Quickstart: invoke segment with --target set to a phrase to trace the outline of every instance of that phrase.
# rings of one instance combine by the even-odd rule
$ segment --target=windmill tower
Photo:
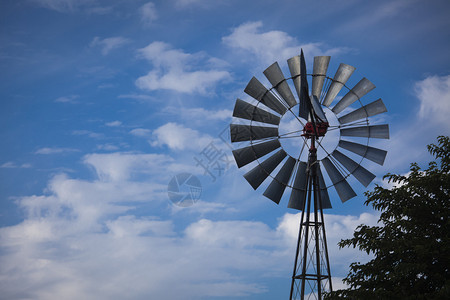
[[[383,165],[387,151],[369,146],[371,138],[389,139],[389,125],[370,125],[368,118],[387,111],[381,99],[362,105],[361,98],[376,87],[364,77],[350,90],[345,84],[356,69],[352,66],[341,63],[333,78],[327,77],[327,72],[330,56],[315,56],[312,75],[307,73],[303,50],[300,55],[292,57],[287,61],[291,77],[285,78],[277,61],[268,67],[263,73],[272,86],[269,90],[254,76],[243,91],[253,98],[253,104],[237,98],[233,114],[235,122],[230,125],[231,143],[243,142],[245,146],[232,152],[239,168],[254,163],[254,167],[243,176],[255,190],[261,186],[266,179],[271,179],[263,194],[278,205],[287,187],[291,189],[288,207],[302,211],[290,291],[290,299],[322,299],[323,292],[332,291],[331,273],[327,245],[323,210],[331,208],[331,203],[327,188],[334,187],[342,203],[357,195],[348,180],[355,179],[367,187],[376,176],[361,165],[365,159]],[[287,116],[292,118],[287,124],[297,123],[299,129],[280,128]],[[343,88],[347,92],[331,109],[330,107]],[[294,152],[290,151],[286,141],[297,139]],[[312,82],[311,94],[309,89],[308,76]],[[321,166],[325,169],[328,179],[323,176]],[[296,90],[297,99],[291,91]]]

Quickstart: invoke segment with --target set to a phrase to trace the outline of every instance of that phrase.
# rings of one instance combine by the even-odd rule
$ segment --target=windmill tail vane
[[[301,54],[286,60],[291,77],[286,78],[277,62],[269,66],[263,73],[272,86],[268,89],[254,76],[243,91],[253,99],[249,102],[237,98],[233,113],[234,120],[239,122],[230,125],[231,143],[247,143],[244,147],[232,151],[238,168],[251,164],[255,165],[243,176],[255,190],[265,184],[264,196],[279,204],[283,197],[288,198],[288,207],[302,211],[290,292],[290,299],[322,299],[323,293],[332,290],[331,276],[323,215],[323,210],[332,208],[328,189],[333,187],[342,203],[356,196],[349,180],[356,180],[366,188],[376,176],[361,165],[365,159],[378,164],[383,165],[387,152],[369,145],[371,139],[389,139],[389,128],[387,124],[370,125],[369,118],[387,111],[386,107],[380,98],[363,106],[361,98],[374,89],[375,85],[364,77],[351,89],[345,85],[356,69],[341,62],[333,78],[326,76],[331,56],[315,56],[312,75],[307,73],[303,50]],[[282,127],[284,120],[290,118],[299,126],[300,130],[286,130]],[[296,141],[294,154],[288,146],[288,141]],[[335,101],[342,91],[346,91],[339,101]],[[307,80],[311,79],[311,91]],[[327,178],[323,176],[322,167],[325,171]]]

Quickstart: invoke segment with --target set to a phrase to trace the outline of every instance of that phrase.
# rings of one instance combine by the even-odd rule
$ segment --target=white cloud
[[[238,211],[237,209],[225,203],[211,202],[200,200],[196,202],[195,201],[195,205],[190,206],[188,210],[183,207],[178,206],[174,205],[171,208],[173,214],[183,212],[187,212],[191,214],[199,215],[203,216],[207,214],[216,214],[233,213],[237,213]]]
[[[139,219],[134,216],[130,215],[125,216],[121,216],[114,220],[105,222],[108,228],[112,235],[118,238],[121,238],[129,236],[139,236],[145,234],[151,234],[157,236],[174,236],[173,225],[171,221],[166,221],[154,220],[146,218],[141,218]]]
[[[262,235],[264,228],[244,222],[216,223],[205,220],[192,224],[192,229],[181,238],[175,238],[172,230],[173,226],[171,221],[162,221],[130,216],[124,216],[104,222],[106,232],[78,232],[70,229],[69,223],[51,220],[31,220],[16,226],[2,229],[1,233],[2,245],[15,249],[2,256],[2,294],[9,299],[18,294],[25,298],[44,299],[141,299],[149,297],[153,299],[196,299],[214,296],[244,296],[264,291],[264,287],[239,276],[229,274],[232,269],[245,270],[252,269],[263,271],[267,267],[277,267],[263,255],[264,251],[252,251],[243,245],[229,245],[229,249],[222,249],[216,244],[210,242],[206,248],[201,233],[193,237],[190,232],[194,230],[208,232],[215,229],[228,232],[237,232],[239,225],[245,226],[240,238],[246,233]],[[173,281],[174,274],[183,279],[174,286]],[[267,241],[263,234],[255,243]],[[45,245],[51,243],[52,247],[50,251],[46,251]]]
[[[275,231],[271,230],[267,225],[261,222],[249,221],[213,221],[205,219],[202,219],[188,227],[185,232],[188,239],[194,240],[208,247],[217,247],[224,248],[228,247],[251,248],[258,246],[273,246],[273,239],[276,239]],[[240,228],[240,234],[235,234],[237,233],[229,229],[231,228]],[[244,236],[248,238],[243,238]]]
[[[156,299],[197,299],[217,296],[228,297],[246,297],[266,292],[269,288],[263,284],[265,278],[287,278],[291,271],[300,214],[285,214],[274,228],[260,221],[195,219],[182,226],[169,219],[142,215],[140,204],[167,201],[166,185],[170,176],[167,172],[175,172],[182,169],[170,156],[155,154],[113,153],[109,154],[87,154],[82,161],[92,167],[97,176],[91,180],[72,179],[63,174],[52,177],[43,195],[28,196],[17,199],[17,203],[24,211],[25,218],[20,224],[0,228],[0,284],[3,297],[10,299],[20,298],[41,299],[140,299],[150,297]],[[377,217],[369,214],[358,216],[339,216],[326,214],[326,220],[330,252],[335,274],[345,273],[349,263],[360,257],[359,252],[352,249],[337,252],[335,244],[340,238],[348,237],[359,223],[372,224]],[[231,210],[225,202],[208,203],[200,201],[194,213],[205,214]],[[173,286],[173,273],[184,280]],[[137,216],[132,211],[140,211]]]
[[[198,4],[202,2],[204,2],[204,0],[176,0],[176,4],[179,6],[186,6],[194,4]]]
[[[206,146],[215,140],[211,136],[204,134],[190,128],[187,128],[179,124],[170,122],[153,131],[154,142],[150,143],[154,146],[161,146],[165,145],[174,150],[196,150],[200,151]]]
[[[329,257],[332,270],[332,276],[337,276],[339,277],[347,275],[349,263],[357,261],[362,262],[366,261],[371,257],[364,253],[351,248],[338,249],[337,243],[342,239],[351,238],[356,227],[361,224],[365,224],[371,226],[377,225],[378,215],[376,214],[363,213],[359,216],[345,215],[324,214],[325,225]],[[289,252],[295,251],[296,242],[298,234],[299,228],[300,213],[296,214],[285,214],[279,223],[277,229],[283,236],[290,248],[286,250]],[[311,214],[311,219],[313,219],[313,214]]]
[[[103,137],[103,134],[99,133],[97,133],[87,130],[75,130],[71,132],[73,133],[71,134],[76,135],[85,135],[91,138],[99,138]]]
[[[112,88],[116,85],[109,83],[104,83],[106,84],[101,84],[96,88],[103,89],[107,89]]]
[[[203,108],[188,108],[185,110],[188,115],[193,118],[201,118],[205,120],[227,120],[231,119],[232,115],[232,111],[227,109],[217,110],[207,110]]]
[[[231,120],[233,111],[227,109],[215,110],[208,110],[201,107],[195,108],[185,108],[181,109],[178,107],[168,107],[164,109],[164,111],[172,114],[175,114],[184,119],[195,120],[202,120],[200,121],[209,120],[218,120],[220,121]]]
[[[34,152],[36,154],[48,155],[55,154],[65,154],[73,152],[77,152],[80,150],[72,148],[68,148],[52,147],[53,148],[48,147],[44,147],[39,149]]]
[[[261,283],[263,278],[288,278],[291,271],[299,219],[299,215],[285,214],[275,230],[262,222],[236,220],[230,221],[213,221],[205,218],[191,223],[176,233],[173,221],[150,217],[139,217],[127,214],[116,217],[110,214],[116,212],[113,203],[119,201],[120,197],[133,195],[107,184],[103,187],[97,183],[89,183],[60,177],[52,180],[50,187],[51,196],[35,196],[22,198],[19,203],[28,213],[25,221],[17,225],[0,228],[0,239],[2,247],[10,250],[1,252],[0,278],[4,297],[11,299],[15,297],[41,299],[138,299],[150,297],[156,299],[198,299],[216,296],[229,297],[242,297],[264,293],[269,289]],[[342,251],[334,251],[333,241],[348,234],[361,222],[373,223],[374,215],[364,214],[359,217],[326,215],[331,261],[347,267],[349,263],[358,258],[358,251],[352,250],[342,255]],[[173,286],[173,274],[184,280]],[[93,194],[94,185],[99,186]]]
[[[131,134],[135,136],[142,137],[150,137],[152,132],[151,130],[142,128],[136,128],[132,130],[131,129],[130,134]]]
[[[155,6],[155,4],[151,2],[148,2],[140,7],[139,11],[141,15],[141,20],[144,25],[147,26],[151,25],[154,21],[158,19],[158,15]]]
[[[112,12],[113,8],[112,6],[97,6],[99,1],[95,0],[30,0],[48,9],[54,10],[63,13],[72,13],[80,11],[85,11],[86,13],[104,15]]]
[[[118,98],[127,98],[141,100],[158,100],[153,97],[148,95],[142,94],[122,94],[124,95],[119,95]]]
[[[447,132],[450,131],[450,123],[449,119],[450,113],[450,75],[444,76],[438,76],[431,76],[415,84],[415,91],[420,102],[420,109],[418,114],[421,119],[421,121],[428,125],[427,123],[431,123],[436,126],[445,128]]]
[[[92,0],[32,0],[35,2],[46,8],[58,11],[59,12],[71,12],[77,9],[82,6],[93,4],[96,1]]]
[[[152,63],[154,67],[147,75],[140,77],[135,81],[138,88],[151,91],[163,89],[176,91],[182,93],[186,93],[191,94],[195,93],[206,94],[219,82],[230,79],[230,75],[227,71],[211,69],[207,70],[198,69],[202,64],[197,61],[205,59],[204,55],[200,53],[192,54],[186,53],[181,50],[176,49],[172,49],[170,45],[163,42],[153,42],[146,47],[139,50],[140,55]]]
[[[91,231],[95,232],[101,228],[103,220],[122,214],[134,208],[133,205],[127,202],[159,201],[164,200],[166,185],[157,183],[141,182],[107,181],[88,181],[76,179],[72,179],[63,174],[54,177],[49,183],[46,191],[51,195],[47,196],[31,196],[22,198],[19,202],[20,207],[26,212],[28,221],[39,220],[50,222],[57,221],[70,224],[72,228],[67,228],[70,234],[73,231]],[[58,228],[59,224],[52,224],[57,227],[50,231],[65,230]]]
[[[109,127],[120,127],[122,124],[122,122],[117,120],[115,121],[107,122],[105,125]]]
[[[123,37],[113,37],[102,39],[98,37],[94,37],[94,38],[90,44],[91,47],[100,47],[102,55],[106,55],[110,53],[113,50],[121,47],[130,42],[129,41],[129,40]]]
[[[395,0],[393,1],[389,1],[381,5],[371,6],[367,6],[366,9],[371,11],[369,13],[365,13],[360,16],[356,16],[355,18],[349,18],[348,22],[344,22],[343,25],[338,26],[337,29],[341,31],[352,31],[357,30],[359,31],[371,26],[379,26],[379,24],[387,21],[390,19],[394,18],[408,10],[408,7],[412,5],[418,1],[404,0]]]
[[[175,0],[175,6],[178,8],[183,9],[191,7],[200,8],[216,8],[218,4],[227,3],[227,1],[221,0],[209,1],[211,0]]]
[[[315,55],[334,55],[349,51],[349,48],[335,48],[324,50],[325,45],[321,43],[313,43],[301,44],[293,37],[282,31],[270,31],[262,32],[263,23],[259,21],[257,22],[247,22],[233,29],[231,34],[222,38],[222,41],[229,47],[241,51],[249,57],[254,56],[263,64],[267,67],[275,61],[283,60],[299,54],[302,47],[306,57],[311,57]]]
[[[379,181],[381,186],[386,189],[392,189],[398,187],[399,187],[405,184],[403,181],[402,183],[390,181],[387,179],[380,178],[376,180]],[[411,170],[407,172],[402,174],[399,174],[399,175],[407,177],[411,174]],[[425,172],[421,171],[419,172],[423,173]]]
[[[166,185],[157,183],[161,178],[161,168],[173,169],[169,157],[160,155],[116,153],[104,155],[96,154],[87,155],[84,161],[95,169],[100,178],[89,181],[69,178],[65,175],[57,175],[49,182],[45,196],[22,197],[17,202],[26,213],[24,221],[17,225],[0,228],[0,278],[2,295],[8,299],[21,298],[44,299],[138,299],[151,297],[157,299],[195,299],[212,296],[243,296],[264,291],[264,287],[231,273],[229,267],[234,262],[234,254],[238,254],[238,270],[253,268],[260,270],[267,264],[265,256],[254,257],[254,252],[244,244],[235,246],[230,242],[229,249],[221,249],[221,245],[211,240],[204,240],[202,234],[215,230],[238,232],[242,224],[244,231],[255,235],[260,234],[261,238],[254,238],[253,244],[267,243],[262,230],[269,229],[264,224],[238,221],[217,223],[207,220],[192,223],[186,231],[175,232],[172,220],[161,220],[155,217],[138,217],[128,213],[138,201],[160,200],[166,192]],[[134,181],[137,177],[131,174],[141,173],[144,168],[153,172],[148,178],[153,180]],[[173,274],[185,279],[173,287]],[[207,243],[211,248],[203,247]]]
[[[4,163],[1,165],[1,168],[17,168],[17,165],[13,162],[9,161]]]
[[[448,116],[450,115],[450,75],[444,76],[440,76],[432,75],[414,84],[414,89],[415,95],[420,102],[420,107],[413,116],[409,118],[402,124],[391,124],[390,129],[392,134],[388,142],[383,142],[380,148],[387,148],[388,152],[385,165],[384,172],[398,172],[400,167],[400,172],[405,172],[411,162],[425,163],[425,159],[431,159],[426,153],[426,144],[435,143],[438,135],[450,135],[450,124]],[[404,155],[406,150],[409,155]],[[382,142],[378,142],[375,147]]]
[[[68,96],[58,97],[59,98],[55,99],[55,102],[64,103],[78,103],[74,100],[76,99],[80,96],[77,95],[72,95]]]
[[[182,64],[187,64],[193,55],[191,54],[185,53],[181,50],[177,49],[172,49],[170,45],[163,42],[157,41],[150,44],[144,48],[138,50],[138,51],[142,57],[148,60],[157,67],[182,68]]]
[[[98,145],[95,147],[99,150],[112,151],[116,151],[120,149],[118,146],[111,144],[100,144],[102,145]]]
[[[18,165],[15,163],[11,161],[7,161],[9,162],[6,162],[1,165],[0,164],[0,168],[31,168],[32,165],[28,163],[24,163],[20,165]]]
[[[101,154],[89,154],[84,157],[83,162],[93,167],[95,170],[98,177],[101,181],[124,181],[129,180],[131,175],[136,176],[139,174],[154,174],[160,172],[169,162],[173,162],[171,158],[165,155],[157,154],[145,154],[123,153],[117,152],[119,153]]]

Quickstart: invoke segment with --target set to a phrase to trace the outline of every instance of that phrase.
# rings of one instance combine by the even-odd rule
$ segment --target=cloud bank
[[[210,93],[219,82],[227,81],[231,79],[229,72],[218,68],[214,68],[204,69],[205,61],[213,61],[201,53],[190,54],[178,49],[173,49],[169,44],[162,42],[153,42],[146,47],[138,50],[139,54],[151,63],[153,67],[147,75],[139,77],[136,81],[136,86],[141,89],[150,91],[159,90],[172,90],[180,93],[193,94],[195,93],[204,94]]]

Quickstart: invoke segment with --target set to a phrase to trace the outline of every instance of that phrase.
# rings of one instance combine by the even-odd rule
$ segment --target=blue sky
[[[366,104],[381,97],[389,110],[375,121],[390,124],[390,140],[374,141],[375,146],[389,150],[385,165],[366,164],[377,176],[368,191],[388,172],[407,173],[410,162],[426,163],[430,158],[424,148],[439,135],[448,135],[450,130],[450,74],[449,70],[450,26],[448,1],[301,1],[169,0],[165,1],[39,0],[14,1],[6,0],[0,3],[0,125],[0,275],[1,294],[8,299],[220,299],[271,299],[288,297],[298,221],[297,212],[286,208],[287,198],[278,206],[262,196],[263,189],[253,190],[242,177],[245,171],[237,168],[232,160],[230,144],[224,141],[236,98],[248,99],[243,90],[252,76],[264,79],[262,71],[276,60],[287,71],[286,60],[304,50],[309,70],[315,55],[332,55],[328,75],[332,77],[339,63],[344,62],[357,68],[350,81],[351,87],[365,76],[378,87],[362,100]],[[353,249],[337,250],[336,243],[351,234],[359,223],[375,224],[378,214],[364,206],[364,188],[357,186],[358,196],[343,204],[331,191],[333,210],[325,211],[332,272],[338,288],[352,261],[368,259]],[[192,173],[200,179],[203,188],[200,201],[187,208],[176,207],[168,200],[167,185],[173,176],[184,172]],[[194,161],[211,144],[223,155],[222,170],[214,170],[214,179]]]

